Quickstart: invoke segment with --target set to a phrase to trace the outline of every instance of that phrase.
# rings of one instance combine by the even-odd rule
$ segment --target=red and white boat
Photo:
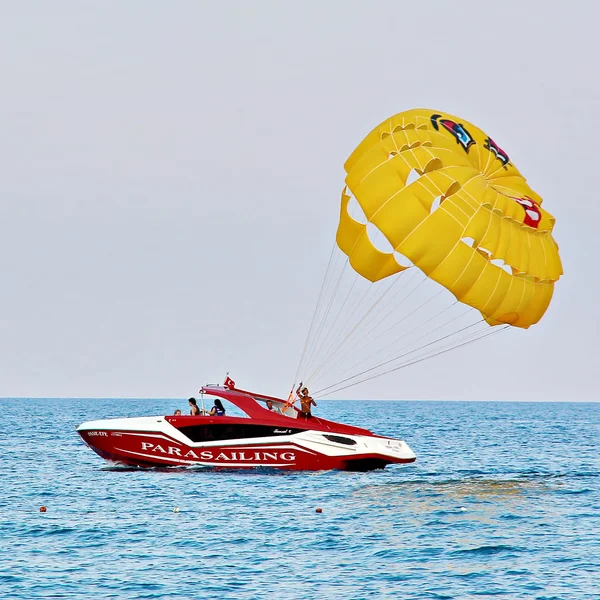
[[[216,468],[239,469],[266,467],[288,470],[332,470],[365,471],[382,468],[389,464],[414,462],[416,458],[410,447],[402,440],[377,436],[368,430],[330,421],[316,416],[306,419],[296,408],[277,398],[217,385],[207,385],[199,391],[206,396],[216,397],[235,405],[244,416],[208,416],[158,416],[100,420],[83,423],[77,429],[84,442],[99,455],[110,462],[143,467],[178,467],[201,466]],[[283,413],[276,413],[263,406],[268,400]]]

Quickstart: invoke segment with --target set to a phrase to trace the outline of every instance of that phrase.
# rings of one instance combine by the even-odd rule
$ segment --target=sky
[[[341,392],[336,398],[475,400],[598,401],[599,330],[597,304],[600,298],[597,182],[600,91],[598,75],[600,5],[592,2],[485,2],[397,1],[215,2],[177,1],[31,2],[0,3],[0,273],[0,397],[97,397],[188,398],[204,383],[221,383],[228,371],[239,387],[285,397],[293,382],[335,236],[346,159],[371,128],[398,112],[422,106],[460,116],[486,131],[508,154],[553,215],[564,271],[542,322],[525,331],[512,330]]]

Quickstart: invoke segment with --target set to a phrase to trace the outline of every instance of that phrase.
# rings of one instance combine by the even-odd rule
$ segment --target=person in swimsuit
[[[282,414],[280,409],[277,407],[275,407],[275,406],[271,400],[267,400],[266,403],[266,407],[268,410],[273,412],[277,414]]]
[[[214,400],[214,404],[211,410],[208,414],[211,416],[224,416],[225,414],[225,410],[220,399],[218,399],[218,398]]]
[[[201,411],[199,407],[197,405],[195,398],[189,398],[188,402],[191,408],[190,411],[190,415],[195,416],[199,416],[201,415]]]
[[[300,399],[301,405],[300,415],[306,419],[312,418],[311,407],[312,405],[317,406],[317,404],[314,400],[309,394],[307,387],[302,387],[302,383],[301,383],[296,391]]]

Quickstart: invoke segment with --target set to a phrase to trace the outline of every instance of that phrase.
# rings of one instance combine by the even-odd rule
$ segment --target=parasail
[[[527,329],[542,318],[551,301],[554,285],[563,272],[557,244],[552,235],[555,218],[542,207],[542,198],[532,189],[507,154],[489,135],[465,120],[436,110],[416,109],[394,115],[374,128],[351,153],[344,166],[346,174],[335,241],[345,260],[344,267],[360,279],[367,295],[373,291],[368,286],[392,282],[375,300],[375,306],[352,301],[349,286],[346,297],[336,303],[343,278],[332,274],[331,259],[299,368],[305,367],[305,381],[320,374],[349,353],[350,346],[373,350],[369,367],[362,358],[356,375],[345,377],[323,389],[330,390],[345,381],[354,386],[366,372],[371,378],[437,352],[440,341],[444,348],[490,334],[490,325]],[[408,333],[391,332],[389,317],[397,311],[398,303],[390,302],[384,311],[381,302],[397,279],[404,281],[405,271],[417,271],[457,305],[474,308],[481,317],[471,325],[450,331],[438,322],[439,313],[420,320],[421,325],[431,324],[429,333],[420,332],[413,350],[381,357],[381,350],[390,350],[398,338],[406,340]],[[410,324],[413,317],[429,300],[395,323]],[[481,323],[485,330],[470,331],[457,341],[455,335]],[[317,359],[311,376],[308,363]]]

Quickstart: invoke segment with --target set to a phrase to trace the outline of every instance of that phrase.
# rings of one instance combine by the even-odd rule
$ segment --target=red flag
[[[224,386],[230,389],[234,389],[235,387],[235,383],[232,379],[227,376],[224,383]]]

